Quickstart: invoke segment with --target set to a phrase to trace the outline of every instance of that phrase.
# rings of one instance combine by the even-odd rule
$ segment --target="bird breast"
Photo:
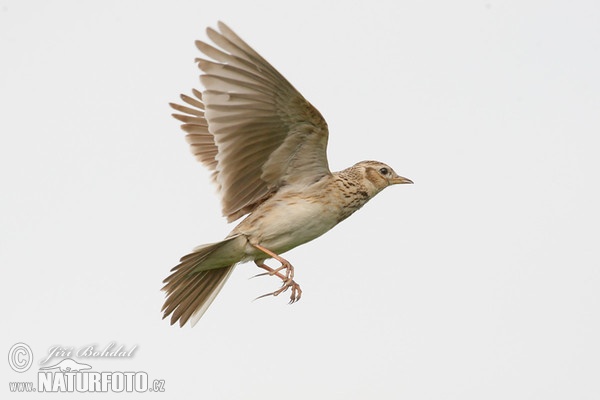
[[[340,220],[340,209],[339,205],[310,194],[311,191],[304,192],[282,191],[277,193],[262,204],[235,228],[232,234],[240,233],[246,235],[251,244],[259,244],[279,254],[317,238],[335,226]],[[247,253],[255,253],[254,249],[249,248]]]

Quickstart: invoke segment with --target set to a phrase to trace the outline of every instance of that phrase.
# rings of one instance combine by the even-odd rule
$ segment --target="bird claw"
[[[260,276],[266,276],[264,275],[276,276],[282,280],[282,286],[276,291],[259,296],[254,300],[269,296],[277,296],[291,288],[291,292],[289,304],[292,304],[300,300],[303,291],[300,289],[300,285],[293,280],[294,276],[294,267],[286,260],[280,257],[271,251],[260,246],[256,245],[256,247],[279,261],[282,265],[278,268],[274,269],[268,266],[262,261],[255,261],[256,265],[267,272],[256,275],[253,277]],[[285,269],[285,275],[280,272]]]
[[[302,291],[299,284],[289,278],[288,280],[284,281],[281,288],[273,292],[264,294],[254,299],[255,300],[270,296],[277,296],[291,288],[290,300],[288,304],[292,304],[300,300],[302,293]],[[260,274],[263,275],[265,274]]]
[[[302,291],[299,285],[292,280],[291,293],[290,300],[288,304],[292,304],[300,300],[301,299]]]
[[[254,279],[254,278],[268,275],[272,275],[270,273],[266,272],[265,273],[261,273],[254,275],[247,279]]]

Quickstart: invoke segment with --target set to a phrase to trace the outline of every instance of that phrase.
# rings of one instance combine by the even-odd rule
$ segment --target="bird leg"
[[[274,269],[268,266],[263,262],[255,261],[255,264],[260,268],[266,270],[268,275],[276,276],[282,280],[282,287],[274,292],[257,297],[257,299],[272,295],[272,296],[276,296],[291,288],[290,304],[300,300],[302,292],[299,285],[293,280],[294,274],[294,268],[289,262],[273,252],[259,245],[253,245],[253,246],[280,262],[281,266],[278,268]],[[286,270],[286,274],[284,275],[279,271]]]
[[[274,275],[279,272],[285,269],[286,271],[285,280],[293,280],[294,274],[294,268],[289,261],[288,261],[272,251],[260,245],[257,244],[253,246],[281,263],[281,267],[274,269],[270,269],[269,274]]]

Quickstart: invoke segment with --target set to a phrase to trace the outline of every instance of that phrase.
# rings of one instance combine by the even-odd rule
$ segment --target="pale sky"
[[[36,381],[40,362],[54,345],[76,349],[112,343],[137,348],[133,357],[125,359],[75,359],[92,365],[96,371],[146,371],[151,379],[164,379],[166,391],[139,397],[218,399],[600,399],[600,259],[599,162],[600,105],[600,3],[593,1],[416,1],[360,2],[304,1],[291,5],[274,1],[81,2],[0,0],[0,183],[0,265],[5,276],[1,298],[5,313],[0,350],[5,355],[16,342],[28,343],[34,354],[33,368],[19,375],[3,361],[0,397],[8,398],[7,381]],[[365,159],[382,160],[416,183],[389,188],[346,221],[321,238],[287,253],[304,292],[301,302],[288,306],[286,297],[251,300],[278,287],[276,278],[247,279],[260,271],[251,263],[239,266],[215,302],[194,329],[173,327],[161,319],[162,281],[181,256],[200,244],[221,240],[231,228],[221,216],[219,201],[206,169],[194,160],[167,103],[199,86],[194,39],[206,39],[204,29],[222,19],[277,68],[325,117],[330,127],[329,161],[335,171]],[[14,398],[44,397],[20,393]]]

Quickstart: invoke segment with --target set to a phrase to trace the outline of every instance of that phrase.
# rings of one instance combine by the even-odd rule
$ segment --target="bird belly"
[[[247,236],[251,244],[259,244],[276,253],[280,254],[300,245],[310,241],[322,235],[338,223],[337,213],[330,206],[306,199],[296,199],[292,202],[281,199],[271,199],[269,207],[262,212],[258,209],[238,226],[235,231],[241,232]],[[247,249],[251,252],[256,254],[256,249]]]

